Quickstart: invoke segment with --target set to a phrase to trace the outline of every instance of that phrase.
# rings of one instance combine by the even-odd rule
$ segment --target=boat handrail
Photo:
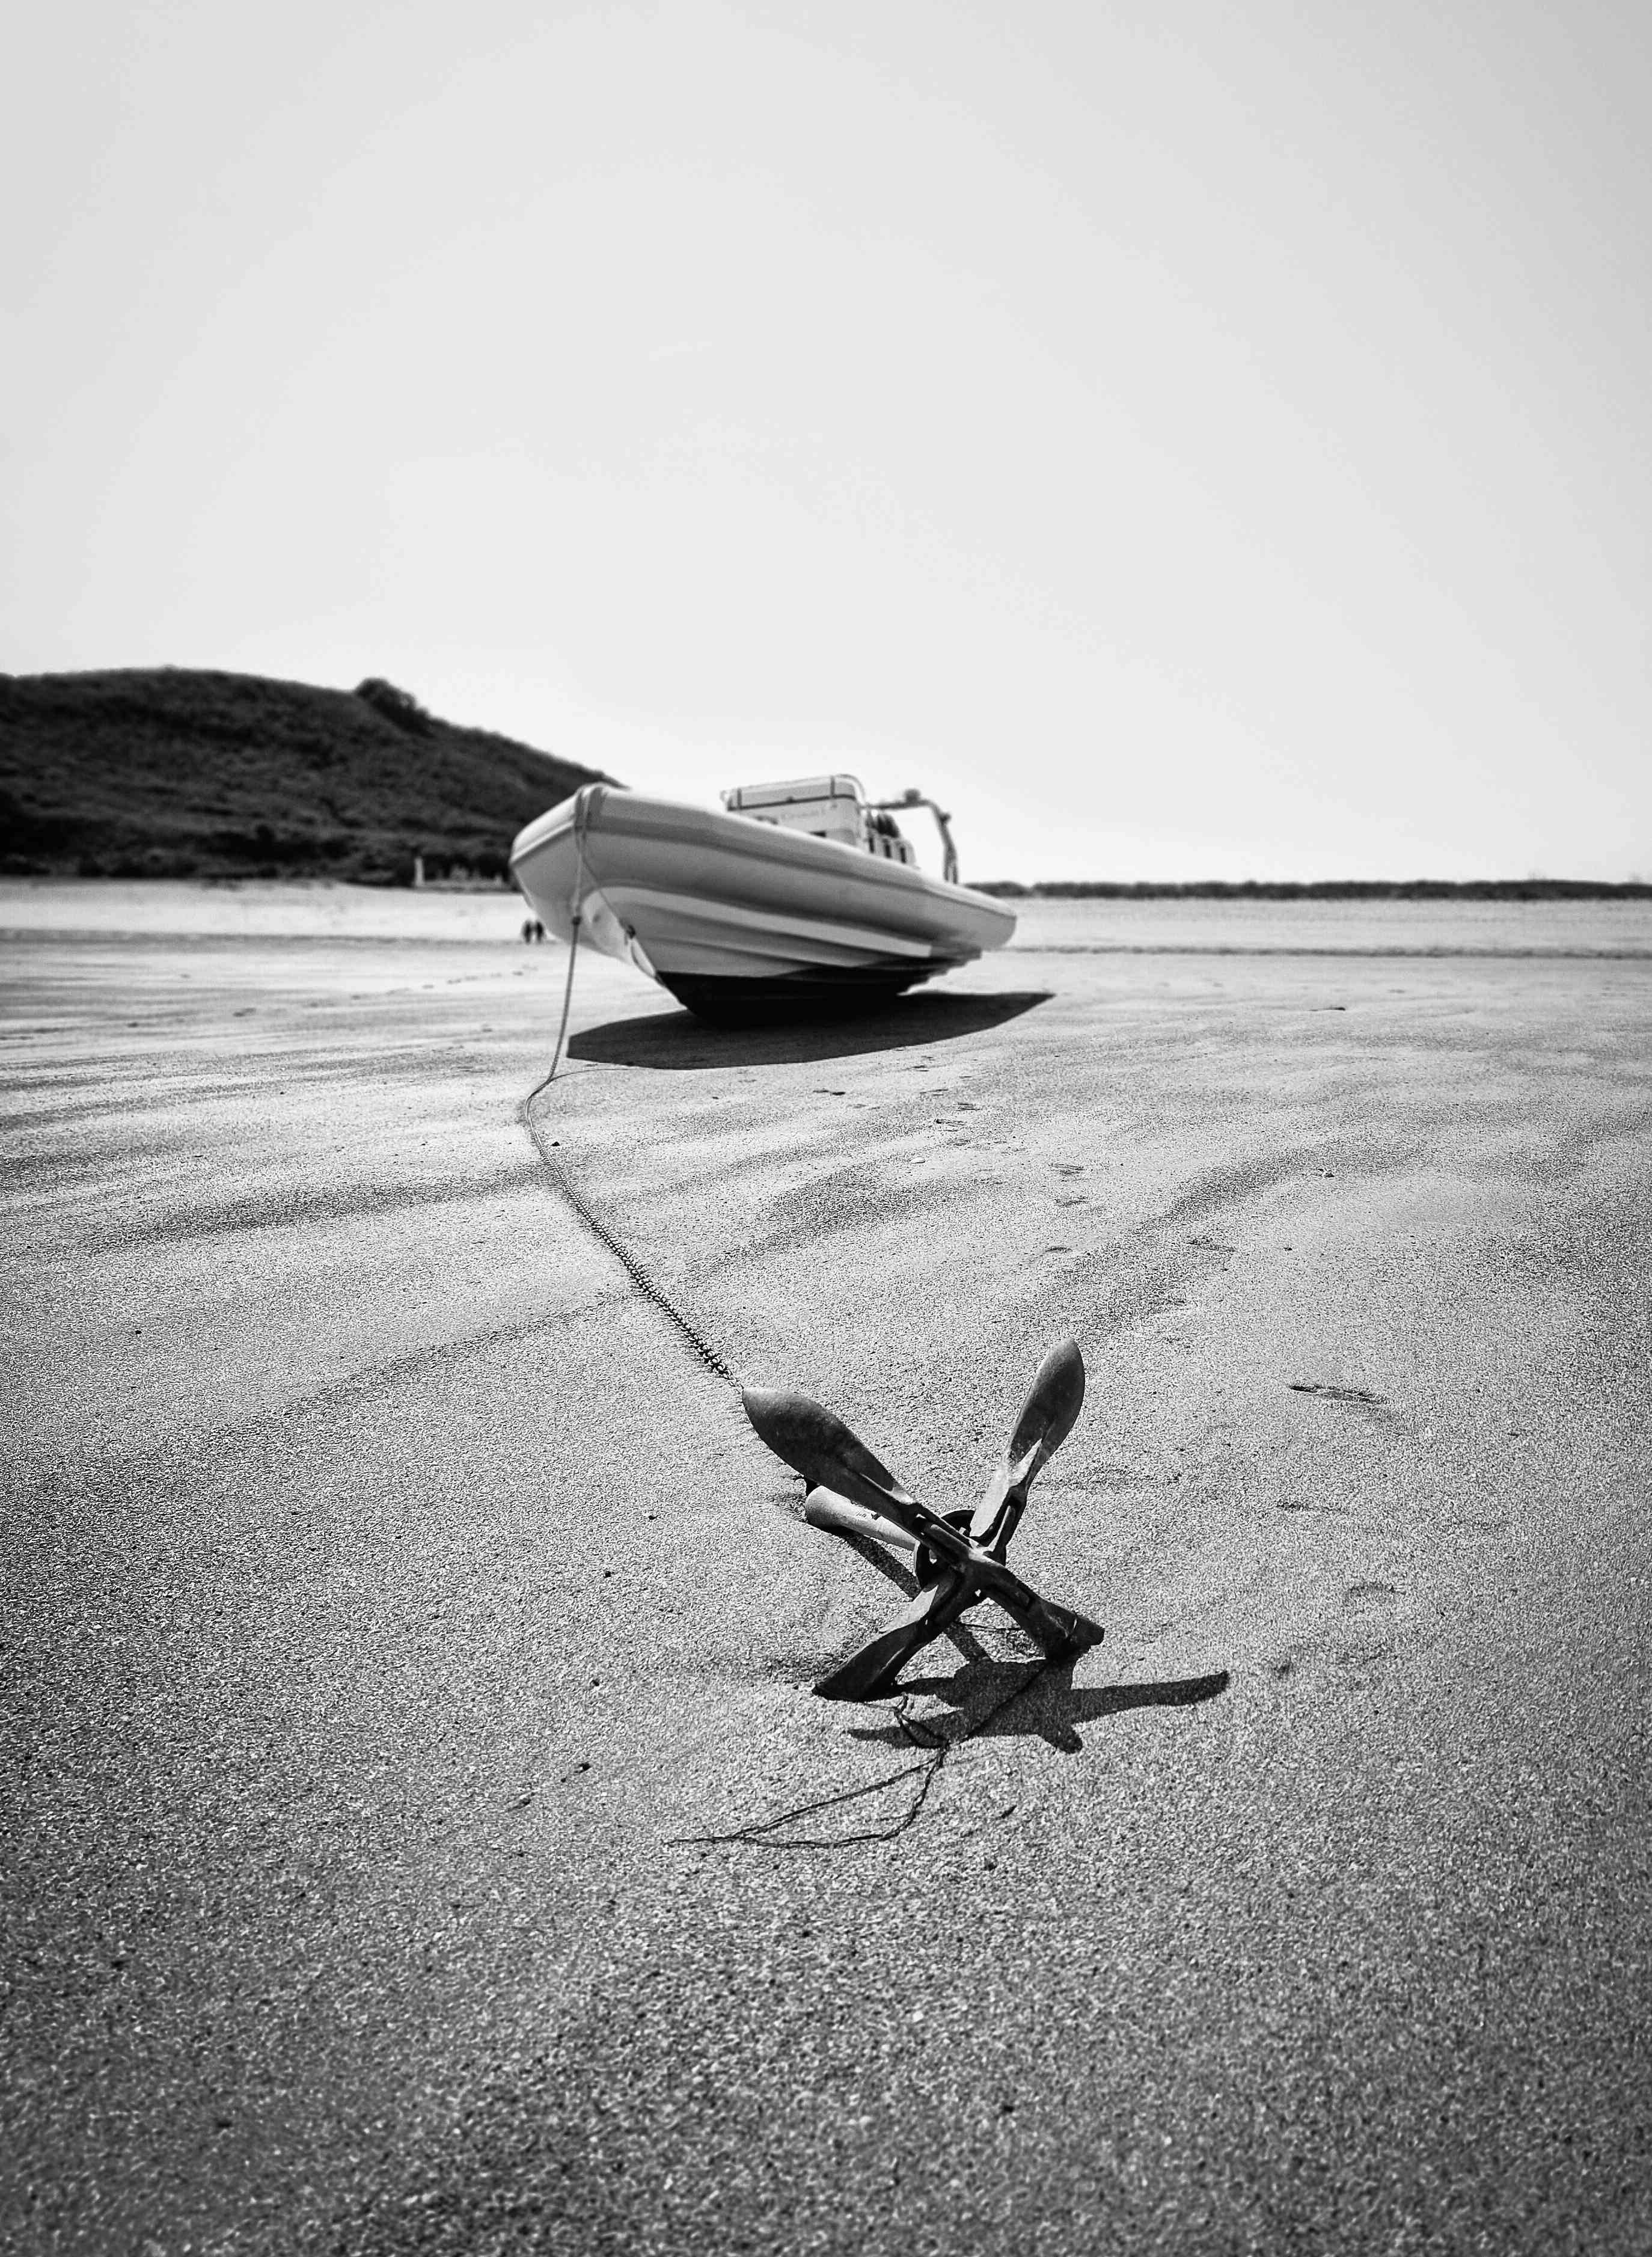
[[[900,799],[867,803],[869,812],[884,812],[923,806],[929,808],[935,819],[942,844],[944,883],[959,883],[957,855],[950,828],[950,817],[935,801],[910,787]]]

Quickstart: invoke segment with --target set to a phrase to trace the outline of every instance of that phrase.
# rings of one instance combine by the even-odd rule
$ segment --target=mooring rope
[[[620,1236],[592,1207],[570,1178],[554,1142],[546,1139],[532,1107],[555,1079],[562,1057],[571,1008],[575,966],[582,922],[584,877],[582,822],[575,817],[576,874],[572,902],[568,960],[560,1023],[549,1070],[523,1101],[520,1116],[554,1184],[575,1214],[621,1264],[640,1293],[657,1307],[682,1337],[702,1364],[739,1395],[741,1385],[728,1364],[649,1272]]]
[[[569,1019],[575,961],[582,922],[582,904],[584,897],[583,822],[576,810],[575,827],[576,858],[575,881],[570,904],[570,938],[561,1019],[548,1072],[525,1100],[528,1107],[555,1078],[561,1058]]]

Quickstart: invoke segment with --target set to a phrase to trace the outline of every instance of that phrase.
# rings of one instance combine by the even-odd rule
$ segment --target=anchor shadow
[[[901,1679],[900,1695],[932,1694],[950,1702],[950,1714],[924,1721],[918,1732],[901,1718],[883,1728],[851,1727],[851,1737],[895,1747],[925,1744],[921,1733],[934,1733],[933,1745],[950,1746],[964,1740],[991,1737],[1041,1737],[1058,1753],[1078,1753],[1083,1746],[1077,1727],[1142,1708],[1194,1706],[1221,1695],[1232,1680],[1226,1669],[1192,1677],[1100,1687],[1077,1687],[1071,1683],[1077,1656],[1061,1663],[1004,1658],[989,1653],[966,1619],[957,1621],[942,1635],[964,1656],[964,1666],[951,1673],[914,1674]],[[847,1546],[909,1600],[917,1591],[916,1579],[875,1541],[844,1532],[836,1532],[836,1540]]]
[[[1078,1687],[1071,1682],[1076,1658],[1060,1663],[1004,1660],[988,1654],[977,1645],[975,1652],[955,1674],[916,1675],[901,1681],[900,1693],[932,1695],[948,1701],[950,1714],[924,1720],[921,1729],[935,1734],[937,1745],[996,1737],[1040,1737],[1055,1752],[1077,1755],[1084,1746],[1077,1728],[1140,1709],[1194,1707],[1220,1696],[1231,1683],[1231,1672],[1222,1670],[1197,1676],[1097,1687]],[[912,1744],[914,1734],[903,1720],[885,1728],[854,1730],[856,1738],[895,1746]]]
[[[663,1070],[702,1070],[779,1064],[818,1063],[952,1040],[998,1028],[1051,999],[1053,990],[1021,990],[985,993],[942,993],[903,997],[855,1019],[805,1021],[782,1025],[715,1029],[684,1009],[662,1010],[606,1022],[575,1034],[567,1047],[568,1058],[584,1062]]]
[[[1042,1661],[1032,1653],[1024,1661],[989,1652],[965,1620],[941,1631],[941,1640],[964,1654],[963,1669],[902,1678],[897,1693],[933,1693],[951,1706],[949,1715],[926,1718],[917,1730],[900,1717],[884,1727],[851,1727],[851,1738],[896,1747],[928,1744],[952,1748],[961,1740],[1039,1737],[1063,1756],[1077,1756],[1084,1746],[1078,1728],[1138,1709],[1191,1709],[1225,1692],[1233,1678],[1230,1670],[1211,1670],[1201,1677],[1161,1677],[1153,1683],[1126,1686],[1074,1686],[1072,1672],[1080,1654],[1066,1661]],[[861,1557],[907,1599],[917,1593],[916,1578],[870,1539],[835,1530],[835,1539]]]

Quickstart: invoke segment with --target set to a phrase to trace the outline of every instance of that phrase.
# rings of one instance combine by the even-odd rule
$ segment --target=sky
[[[448,718],[499,729],[654,792],[706,801],[726,783],[848,768],[879,797],[916,785],[951,810],[966,878],[1652,877],[1652,12],[1642,4],[1415,0],[1155,0],[1152,6],[910,0],[565,8],[546,2],[115,5],[64,0],[14,27],[0,104],[0,667],[13,674],[173,663],[336,684],[386,676]]]

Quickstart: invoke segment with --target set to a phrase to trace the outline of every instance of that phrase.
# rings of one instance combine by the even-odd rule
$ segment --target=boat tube
[[[834,776],[731,790],[720,812],[598,783],[588,785],[521,831],[510,851],[512,877],[537,916],[562,941],[571,942],[577,914],[581,938],[654,979],[696,1015],[722,1025],[865,1009],[1007,942],[1015,916],[992,897],[920,871],[888,806],[869,806],[853,777]],[[899,805],[925,804],[911,793]]]

